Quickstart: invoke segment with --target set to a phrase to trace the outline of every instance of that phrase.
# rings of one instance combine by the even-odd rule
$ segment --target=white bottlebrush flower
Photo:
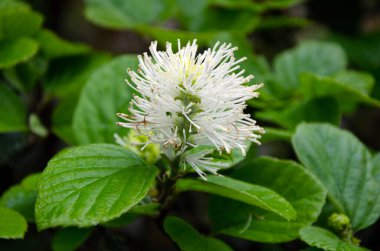
[[[228,167],[228,163],[217,161],[213,158],[209,156],[211,154],[215,151],[209,147],[205,146],[199,146],[185,152],[181,157],[181,164],[184,166],[189,166],[195,170],[199,176],[205,179],[206,173],[205,175],[204,171],[212,172],[210,173],[217,174],[218,169]]]
[[[244,70],[238,71],[239,65],[246,58],[234,59],[234,51],[238,49],[230,44],[216,43],[213,48],[197,54],[198,47],[195,40],[182,48],[178,41],[178,52],[173,52],[171,43],[166,43],[166,51],[157,51],[157,42],[152,42],[150,49],[151,57],[146,53],[139,57],[139,72],[128,70],[132,83],[127,80],[128,84],[141,95],[133,97],[129,111],[132,115],[117,114],[127,122],[119,122],[118,125],[134,129],[139,133],[148,136],[151,142],[159,143],[168,155],[177,156],[188,150],[200,145],[213,146],[220,151],[224,150],[228,153],[235,148],[239,148],[245,155],[245,144],[247,140],[259,144],[260,135],[264,132],[249,115],[244,113],[245,102],[260,95],[255,91],[263,85],[245,86],[254,76],[243,76]],[[187,156],[187,163],[200,173],[197,169],[211,171],[207,166],[217,167],[215,163],[206,158],[201,154],[193,157]]]

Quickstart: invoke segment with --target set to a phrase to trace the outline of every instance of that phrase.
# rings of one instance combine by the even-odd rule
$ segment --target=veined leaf
[[[293,138],[292,142],[298,157],[305,167],[313,173],[327,189],[329,198],[336,210],[347,215],[350,219],[354,230],[362,229],[374,223],[380,217],[380,184],[378,184],[372,175],[373,169],[372,156],[368,150],[355,136],[348,132],[328,124],[316,124],[311,123],[298,126]]]
[[[339,45],[333,43],[323,42],[309,41],[300,44],[300,45],[292,49],[286,51],[280,54],[275,58],[274,65],[276,76],[276,86],[278,94],[289,94],[298,88],[299,84],[299,74],[305,72],[310,72],[319,75],[324,76],[332,74],[344,69],[346,67],[347,61],[346,56],[343,50]]]
[[[218,195],[235,200],[252,205],[256,206],[275,213],[288,220],[296,219],[296,212],[289,202],[273,191],[265,187],[252,184],[226,177],[222,176],[217,176],[207,175],[207,181],[196,179],[180,179],[176,184],[177,191],[196,191],[205,192]]]
[[[60,153],[51,160],[41,176],[36,206],[36,219],[37,225],[40,230],[50,227],[61,226],[70,226],[87,227],[111,220],[120,216],[144,198],[154,181],[157,170],[154,166],[148,166],[136,155],[121,147],[108,144],[95,144],[81,147],[71,148]]]
[[[322,185],[301,166],[294,162],[264,157],[252,161],[248,159],[240,163],[236,171],[232,173],[232,177],[248,182],[267,187],[276,192],[290,203],[297,213],[297,219],[290,221],[286,220],[274,213],[255,207],[235,201],[219,197],[211,197],[209,204],[209,215],[213,224],[213,228],[216,232],[254,241],[274,243],[290,241],[297,238],[300,229],[314,222],[318,217],[325,202],[326,192]]]

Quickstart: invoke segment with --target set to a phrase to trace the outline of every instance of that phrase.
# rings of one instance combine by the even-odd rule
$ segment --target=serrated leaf
[[[298,233],[301,228],[314,222],[320,213],[325,202],[326,192],[320,183],[314,178],[301,166],[294,162],[264,157],[254,160],[246,160],[239,164],[239,168],[232,173],[232,177],[248,182],[267,187],[276,192],[290,203],[297,213],[297,219],[288,221],[271,212],[265,211],[258,208],[220,197],[211,197],[209,205],[209,215],[213,223],[213,227],[216,232],[254,241],[274,243],[289,241],[298,238]]]
[[[190,225],[184,221],[176,217],[170,216],[165,219],[164,224],[164,229],[175,243],[179,246],[181,250],[186,251],[216,251],[214,250],[223,251],[233,251],[230,247],[221,241],[216,238],[206,237],[200,234]]]
[[[380,217],[380,184],[377,183],[372,175],[373,168],[372,157],[368,150],[355,136],[348,132],[328,124],[316,124],[302,124],[298,126],[293,138],[292,143],[298,157],[305,167],[313,173],[327,189],[329,198],[336,210],[347,215],[350,219],[354,230],[362,229],[374,223]]]
[[[363,251],[367,250],[367,249],[356,246],[347,242],[345,242],[340,239],[335,235],[329,231],[325,229],[319,227],[313,226],[309,226],[304,228],[300,230],[300,238],[305,242],[311,246],[320,248],[324,250],[331,251]]]
[[[92,228],[80,228],[71,227],[67,228],[64,228],[59,230],[54,236],[52,243],[52,247],[53,251],[74,251],[78,249],[81,245],[88,237],[91,234]]]
[[[145,197],[155,178],[157,170],[154,166],[148,166],[135,154],[121,147],[109,144],[93,144],[69,149],[62,152],[50,160],[40,179],[38,195],[36,205],[36,223],[40,230],[50,227],[61,226],[72,226],[85,227],[108,221],[118,217],[127,211]]]
[[[26,121],[26,108],[20,97],[18,96],[8,88],[4,84],[0,82],[0,106],[2,110],[7,112],[0,112],[0,133],[8,132],[12,132],[23,131],[27,130]]]
[[[332,74],[344,69],[346,67],[347,61],[346,56],[343,50],[339,45],[333,43],[323,42],[309,41],[302,43],[298,46],[292,49],[286,51],[280,54],[275,58],[274,65],[276,76],[276,93],[281,96],[285,94],[289,95],[296,90],[299,85],[299,74],[305,72],[309,72],[324,76]]]
[[[184,191],[196,191],[205,192],[221,196],[235,200],[267,210],[275,213],[288,220],[296,219],[296,212],[289,202],[275,192],[265,187],[252,184],[238,180],[222,176],[217,176],[207,175],[207,181],[196,179],[181,179],[177,181],[176,186],[177,191],[181,192]]]
[[[24,38],[18,38],[11,40],[6,40],[0,41],[0,68],[10,67],[19,63],[27,60],[33,56],[37,52],[38,48],[38,44],[32,39],[23,37]]]
[[[34,211],[35,203],[37,195],[37,183],[41,173],[37,173],[28,176],[23,179],[21,183],[13,186],[3,193],[0,199],[0,205],[14,210],[18,212],[23,215],[28,222],[34,222]]]
[[[94,72],[88,80],[81,94],[79,102],[76,108],[73,120],[73,126],[76,138],[79,144],[99,143],[103,142],[112,143],[114,142],[113,134],[126,129],[120,127],[115,124],[118,120],[116,116],[116,112],[127,112],[132,95],[132,89],[125,84],[126,72],[126,68],[137,69],[137,56],[125,55],[116,58],[101,67]]]
[[[27,230],[27,224],[24,218],[20,214],[13,210],[8,208],[0,207],[0,238],[9,239],[23,238],[25,233]]]

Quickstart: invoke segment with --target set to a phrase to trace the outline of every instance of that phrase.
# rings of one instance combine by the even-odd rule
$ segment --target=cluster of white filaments
[[[259,144],[260,135],[264,132],[249,115],[244,113],[246,101],[260,95],[256,91],[262,84],[248,86],[247,84],[254,76],[243,76],[245,70],[239,70],[239,64],[246,58],[234,59],[234,51],[238,49],[230,44],[216,43],[213,48],[197,54],[198,47],[195,40],[182,48],[178,40],[178,52],[173,52],[171,43],[166,43],[166,51],[157,51],[157,42],[152,42],[150,49],[151,57],[146,53],[139,57],[139,71],[135,72],[128,69],[132,84],[127,80],[128,84],[141,95],[133,97],[129,110],[131,115],[119,114],[117,115],[126,121],[117,124],[121,126],[135,129],[138,133],[148,136],[150,142],[159,143],[165,152],[174,151],[177,155],[201,145],[213,146],[218,150],[230,153],[232,149],[239,148],[245,155],[246,141],[251,141]],[[204,170],[213,172],[223,166],[205,157],[206,152],[202,152],[192,155],[185,155],[184,160],[204,178]]]

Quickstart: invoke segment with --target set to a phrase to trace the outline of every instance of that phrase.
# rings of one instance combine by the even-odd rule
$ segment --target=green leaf
[[[301,102],[298,102],[284,109],[280,110],[268,110],[256,113],[256,117],[261,119],[275,123],[285,128],[290,130],[294,130],[299,123],[304,122],[327,122],[338,125],[340,121],[340,113],[338,104],[334,98],[328,97],[320,97],[322,98],[307,99]]]
[[[216,251],[214,250],[223,251],[232,251],[232,249],[220,240],[213,238],[204,236],[200,234],[190,225],[183,220],[176,217],[170,216],[165,219],[164,224],[164,228],[170,237],[178,246],[181,250],[186,251]]]
[[[126,72],[126,68],[137,69],[137,56],[125,55],[116,58],[101,67],[94,72],[88,80],[81,94],[79,102],[76,108],[73,120],[73,126],[76,137],[79,144],[84,144],[105,142],[109,143],[114,142],[113,134],[126,129],[120,127],[115,124],[118,120],[116,116],[116,112],[127,112],[132,95],[132,89],[125,84]]]
[[[375,69],[380,67],[380,32],[369,33],[364,35],[360,37],[346,37],[339,35],[334,35],[333,38],[336,42],[340,43],[345,50],[351,62],[363,69]]]
[[[301,124],[297,129],[292,140],[293,146],[300,160],[320,181],[327,188],[329,198],[336,210],[347,215],[350,219],[354,230],[360,230],[374,223],[380,217],[380,184],[376,182],[372,174],[373,168],[371,155],[367,148],[351,133],[328,124]]]
[[[64,98],[59,102],[54,111],[52,117],[52,131],[61,139],[66,143],[72,145],[76,145],[77,141],[74,133],[72,124],[73,116],[76,107],[79,99],[79,93],[73,93],[73,94]]]
[[[62,39],[52,32],[48,30],[41,30],[36,34],[35,38],[40,45],[41,50],[44,55],[47,59],[52,59],[61,57],[65,56],[66,57],[85,53],[90,51],[89,47],[83,44],[76,43],[72,43]]]
[[[216,31],[237,31],[245,34],[250,32],[254,30],[257,26],[259,22],[259,16],[252,13],[251,11],[247,10],[221,9],[223,8],[207,8],[207,9],[188,20],[187,25],[187,29],[191,31],[205,32]]]
[[[26,3],[21,1],[13,0],[2,0],[0,3],[0,10],[19,9],[25,10],[29,10],[30,8],[30,6]]]
[[[380,184],[380,153],[378,153],[373,159],[373,168],[372,175],[379,184]]]
[[[228,8],[241,9],[250,9],[251,11],[258,12],[262,12],[266,10],[272,9],[276,9],[280,8],[280,9],[289,7],[298,3],[302,2],[302,0],[283,0],[261,1],[239,0],[210,0],[210,3],[216,6],[220,6]]]
[[[74,251],[78,249],[81,245],[89,236],[91,234],[92,228],[80,228],[71,227],[67,228],[64,228],[59,230],[54,236],[52,243],[52,247],[53,251]]]
[[[38,48],[38,44],[33,40],[29,38],[16,38],[18,39],[0,41],[0,69],[6,67],[10,67],[16,64],[27,60],[33,56],[37,52]]]
[[[346,71],[341,71],[333,75],[332,77],[336,80],[345,84],[355,90],[364,94],[369,95],[371,92],[374,86],[375,82],[375,80],[373,76],[365,72],[354,71],[350,70],[344,70]]]
[[[25,220],[20,214],[13,210],[8,208],[0,207],[0,238],[9,239],[23,238],[25,233],[27,230],[27,224]]]
[[[276,76],[276,92],[279,96],[284,94],[289,95],[293,93],[299,86],[299,74],[305,72],[309,72],[324,76],[332,74],[344,69],[346,67],[347,61],[346,56],[342,48],[338,45],[333,43],[310,41],[308,42],[304,42],[292,49],[286,51],[280,54],[275,58],[274,65]]]
[[[0,8],[0,40],[5,40],[5,39],[9,40],[32,35],[38,30],[42,23],[43,18],[40,14],[33,12],[28,8],[17,6],[19,7],[8,7],[6,8]]]
[[[270,30],[287,27],[303,27],[307,26],[311,24],[311,23],[312,22],[307,19],[300,17],[285,16],[281,15],[282,16],[274,16],[264,17],[259,24],[258,29],[261,30]]]
[[[154,166],[148,166],[136,155],[121,147],[109,144],[94,144],[81,147],[71,148],[62,152],[50,160],[40,179],[38,195],[36,205],[36,219],[37,225],[40,230],[50,227],[61,226],[72,226],[85,227],[108,221],[120,216],[144,198],[154,181],[157,171]]]
[[[325,229],[319,227],[313,226],[309,226],[304,228],[300,232],[300,238],[309,245],[311,246],[320,248],[324,250],[331,251],[363,251],[368,250],[340,240],[336,235]]]
[[[94,54],[75,55],[61,58],[53,59],[50,63],[48,71],[45,77],[44,85],[46,88],[46,92],[55,96],[61,97],[76,96],[80,93],[82,88],[93,72],[99,67],[105,63],[109,59],[109,55],[105,54],[93,53]]]
[[[258,208],[220,197],[214,197],[210,198],[209,211],[210,218],[213,223],[213,227],[216,232],[254,241],[274,243],[289,241],[298,238],[298,233],[301,228],[309,225],[317,219],[325,202],[326,192],[320,183],[301,166],[294,162],[264,157],[252,161],[248,159],[239,164],[239,168],[232,174],[233,177],[248,182],[267,187],[276,192],[290,203],[297,213],[297,219],[288,221],[271,212],[265,211]]]
[[[2,83],[0,81],[0,106],[2,110],[7,112],[0,112],[0,133],[8,132],[12,132],[23,131],[27,130],[26,121],[26,110],[25,106],[20,97],[15,94]]]
[[[331,77],[324,77],[308,73],[301,74],[300,79],[301,82],[299,91],[307,97],[317,97],[334,96],[337,100],[341,108],[345,112],[349,112],[359,103],[363,103],[374,106],[380,107],[380,101],[369,97],[368,94],[372,88],[374,81],[372,77],[367,74],[356,73],[352,72],[343,72]]]
[[[47,62],[41,55],[36,55],[29,60],[23,63],[20,63],[10,68],[3,69],[3,74],[7,81],[20,91],[26,93],[32,90],[32,89],[40,78],[45,74],[47,67]]]
[[[116,0],[103,1],[101,0],[85,0],[85,15],[88,20],[96,24],[104,27],[117,29],[130,28],[145,24],[153,24],[161,21],[167,12],[171,12],[172,5],[170,1],[162,0],[151,1],[141,0],[128,0],[130,1]]]
[[[25,219],[29,222],[34,222],[34,211],[35,203],[37,195],[37,183],[41,173],[37,173],[28,176],[22,180],[20,184],[13,186],[3,193],[0,199],[0,206],[6,207],[14,210],[18,212],[23,215]]]
[[[104,54],[88,54],[84,55],[76,55],[52,60],[45,82],[45,84],[48,93],[56,96],[60,96],[61,98],[56,108],[53,113],[52,124],[53,122],[52,128],[53,132],[65,142],[72,145],[77,144],[77,141],[73,129],[73,120],[75,109],[78,103],[81,90],[83,86],[89,78],[89,77],[98,67],[106,62],[109,58],[109,56]]]
[[[205,192],[218,195],[252,205],[275,213],[288,220],[296,219],[296,212],[289,202],[273,191],[265,187],[252,184],[226,177],[222,176],[217,176],[207,175],[207,181],[196,179],[181,179],[177,181],[176,186],[177,191],[181,192],[184,191],[196,191]]]

